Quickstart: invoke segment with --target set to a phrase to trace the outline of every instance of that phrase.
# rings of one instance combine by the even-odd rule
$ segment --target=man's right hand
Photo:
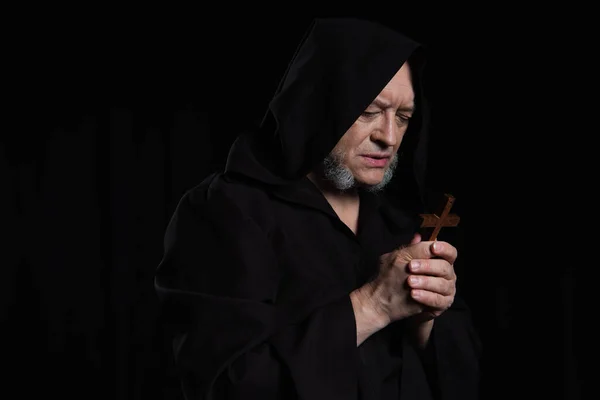
[[[380,256],[380,270],[377,278],[352,292],[350,296],[355,313],[357,328],[357,345],[359,345],[370,336],[394,321],[412,316],[421,313],[425,307],[410,297],[411,289],[406,282],[409,274],[407,265],[413,257],[414,248],[411,252],[409,247],[420,242],[422,238],[417,234],[408,246]]]
[[[451,306],[456,290],[456,276],[453,267],[457,254],[456,248],[448,243],[432,241],[421,241],[420,235],[416,234],[410,244],[382,256],[379,275],[375,280],[369,283],[365,290],[370,296],[376,312],[385,319],[387,316],[387,323],[419,314],[418,319],[422,321],[431,320],[438,316]],[[416,269],[417,263],[421,264],[420,269]]]
[[[350,294],[357,319],[358,344],[369,336],[394,321],[414,316],[422,323],[432,320],[449,308],[453,301],[456,288],[456,276],[452,267],[457,255],[456,249],[448,243],[443,242],[421,241],[420,235],[416,234],[410,244],[380,256],[380,270],[376,279],[364,285]],[[420,270],[415,270],[417,260],[422,264]],[[429,332],[432,325],[429,322]],[[416,281],[409,280],[417,277]]]
[[[423,312],[424,306],[416,301],[411,296],[411,288],[406,281],[410,274],[408,264],[412,259],[427,258],[426,252],[427,246],[415,246],[422,241],[420,235],[416,234],[409,245],[397,249],[380,257],[380,270],[377,278],[361,288],[362,293],[368,297],[378,316],[384,320],[386,325],[394,321],[406,318]]]

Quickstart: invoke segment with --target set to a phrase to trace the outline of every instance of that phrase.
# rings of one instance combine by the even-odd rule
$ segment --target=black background
[[[0,175],[8,194],[0,196],[3,226],[9,240],[3,266],[1,349],[6,385],[25,397],[38,393],[60,398],[139,399],[179,399],[178,384],[170,369],[169,345],[163,341],[152,277],[161,257],[164,230],[181,194],[224,163],[228,147],[243,127],[260,119],[299,40],[313,16],[340,14],[299,12],[297,5],[263,14],[246,12],[232,5],[230,13],[216,14],[200,5],[189,9],[37,9],[34,16],[24,18],[8,39],[11,56],[4,61],[11,69],[5,80],[13,86],[10,114],[18,123],[2,133]],[[548,311],[536,309],[537,292],[518,274],[498,270],[504,259],[501,251],[485,248],[485,237],[493,237],[491,210],[480,205],[489,171],[478,155],[482,145],[480,120],[474,112],[472,92],[496,89],[497,83],[485,68],[485,54],[471,50],[479,35],[462,12],[429,6],[388,8],[369,5],[369,10],[342,15],[371,17],[399,28],[429,47],[428,91],[434,117],[428,183],[435,192],[451,192],[457,199],[454,210],[461,216],[461,227],[444,231],[441,238],[454,241],[459,248],[459,282],[469,302],[484,345],[482,398],[535,395],[576,400],[581,388],[580,344],[574,338],[574,279],[567,267],[545,282],[544,290],[552,292]],[[495,183],[504,197],[515,193],[501,182]]]

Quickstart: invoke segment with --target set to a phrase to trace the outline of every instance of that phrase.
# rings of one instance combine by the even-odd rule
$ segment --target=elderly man
[[[423,54],[419,44],[397,32],[373,22],[347,18],[315,19],[301,42],[259,127],[240,135],[230,150],[225,171],[212,175],[183,195],[165,235],[165,253],[156,275],[156,290],[163,302],[183,391],[187,399],[404,399],[477,399],[480,345],[465,304],[456,293],[456,275],[453,268],[458,252],[452,244],[440,241],[423,241],[419,233],[427,123],[421,76]]]

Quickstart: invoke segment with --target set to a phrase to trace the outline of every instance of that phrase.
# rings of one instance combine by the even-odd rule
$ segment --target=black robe
[[[427,351],[420,353],[404,333],[404,322],[399,320],[373,335],[357,348],[356,325],[349,293],[376,275],[381,255],[408,243],[421,224],[416,206],[421,180],[419,176],[425,122],[423,97],[417,93],[418,111],[402,145],[408,155],[402,159],[392,189],[402,183],[403,196],[361,192],[358,231],[356,235],[339,219],[323,195],[305,175],[326,154],[405,61],[413,61],[418,47],[415,43],[378,25],[346,19],[317,20],[305,36],[259,130],[241,135],[231,149],[225,172],[212,175],[183,196],[166,231],[164,256],[156,275],[155,286],[163,305],[179,376],[187,399],[362,399],[432,399],[437,392],[444,399],[477,399],[479,343],[466,306],[458,295],[452,307],[436,319]],[[364,75],[352,88],[342,85]]]

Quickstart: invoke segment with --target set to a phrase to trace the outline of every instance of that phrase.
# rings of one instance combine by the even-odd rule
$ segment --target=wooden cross
[[[446,201],[441,211],[441,212],[433,214],[419,214],[423,219],[421,226],[421,228],[434,228],[429,238],[424,238],[424,240],[432,241],[437,240],[437,237],[442,227],[457,227],[461,219],[458,215],[449,213],[455,201],[455,197],[449,194],[445,194]]]

